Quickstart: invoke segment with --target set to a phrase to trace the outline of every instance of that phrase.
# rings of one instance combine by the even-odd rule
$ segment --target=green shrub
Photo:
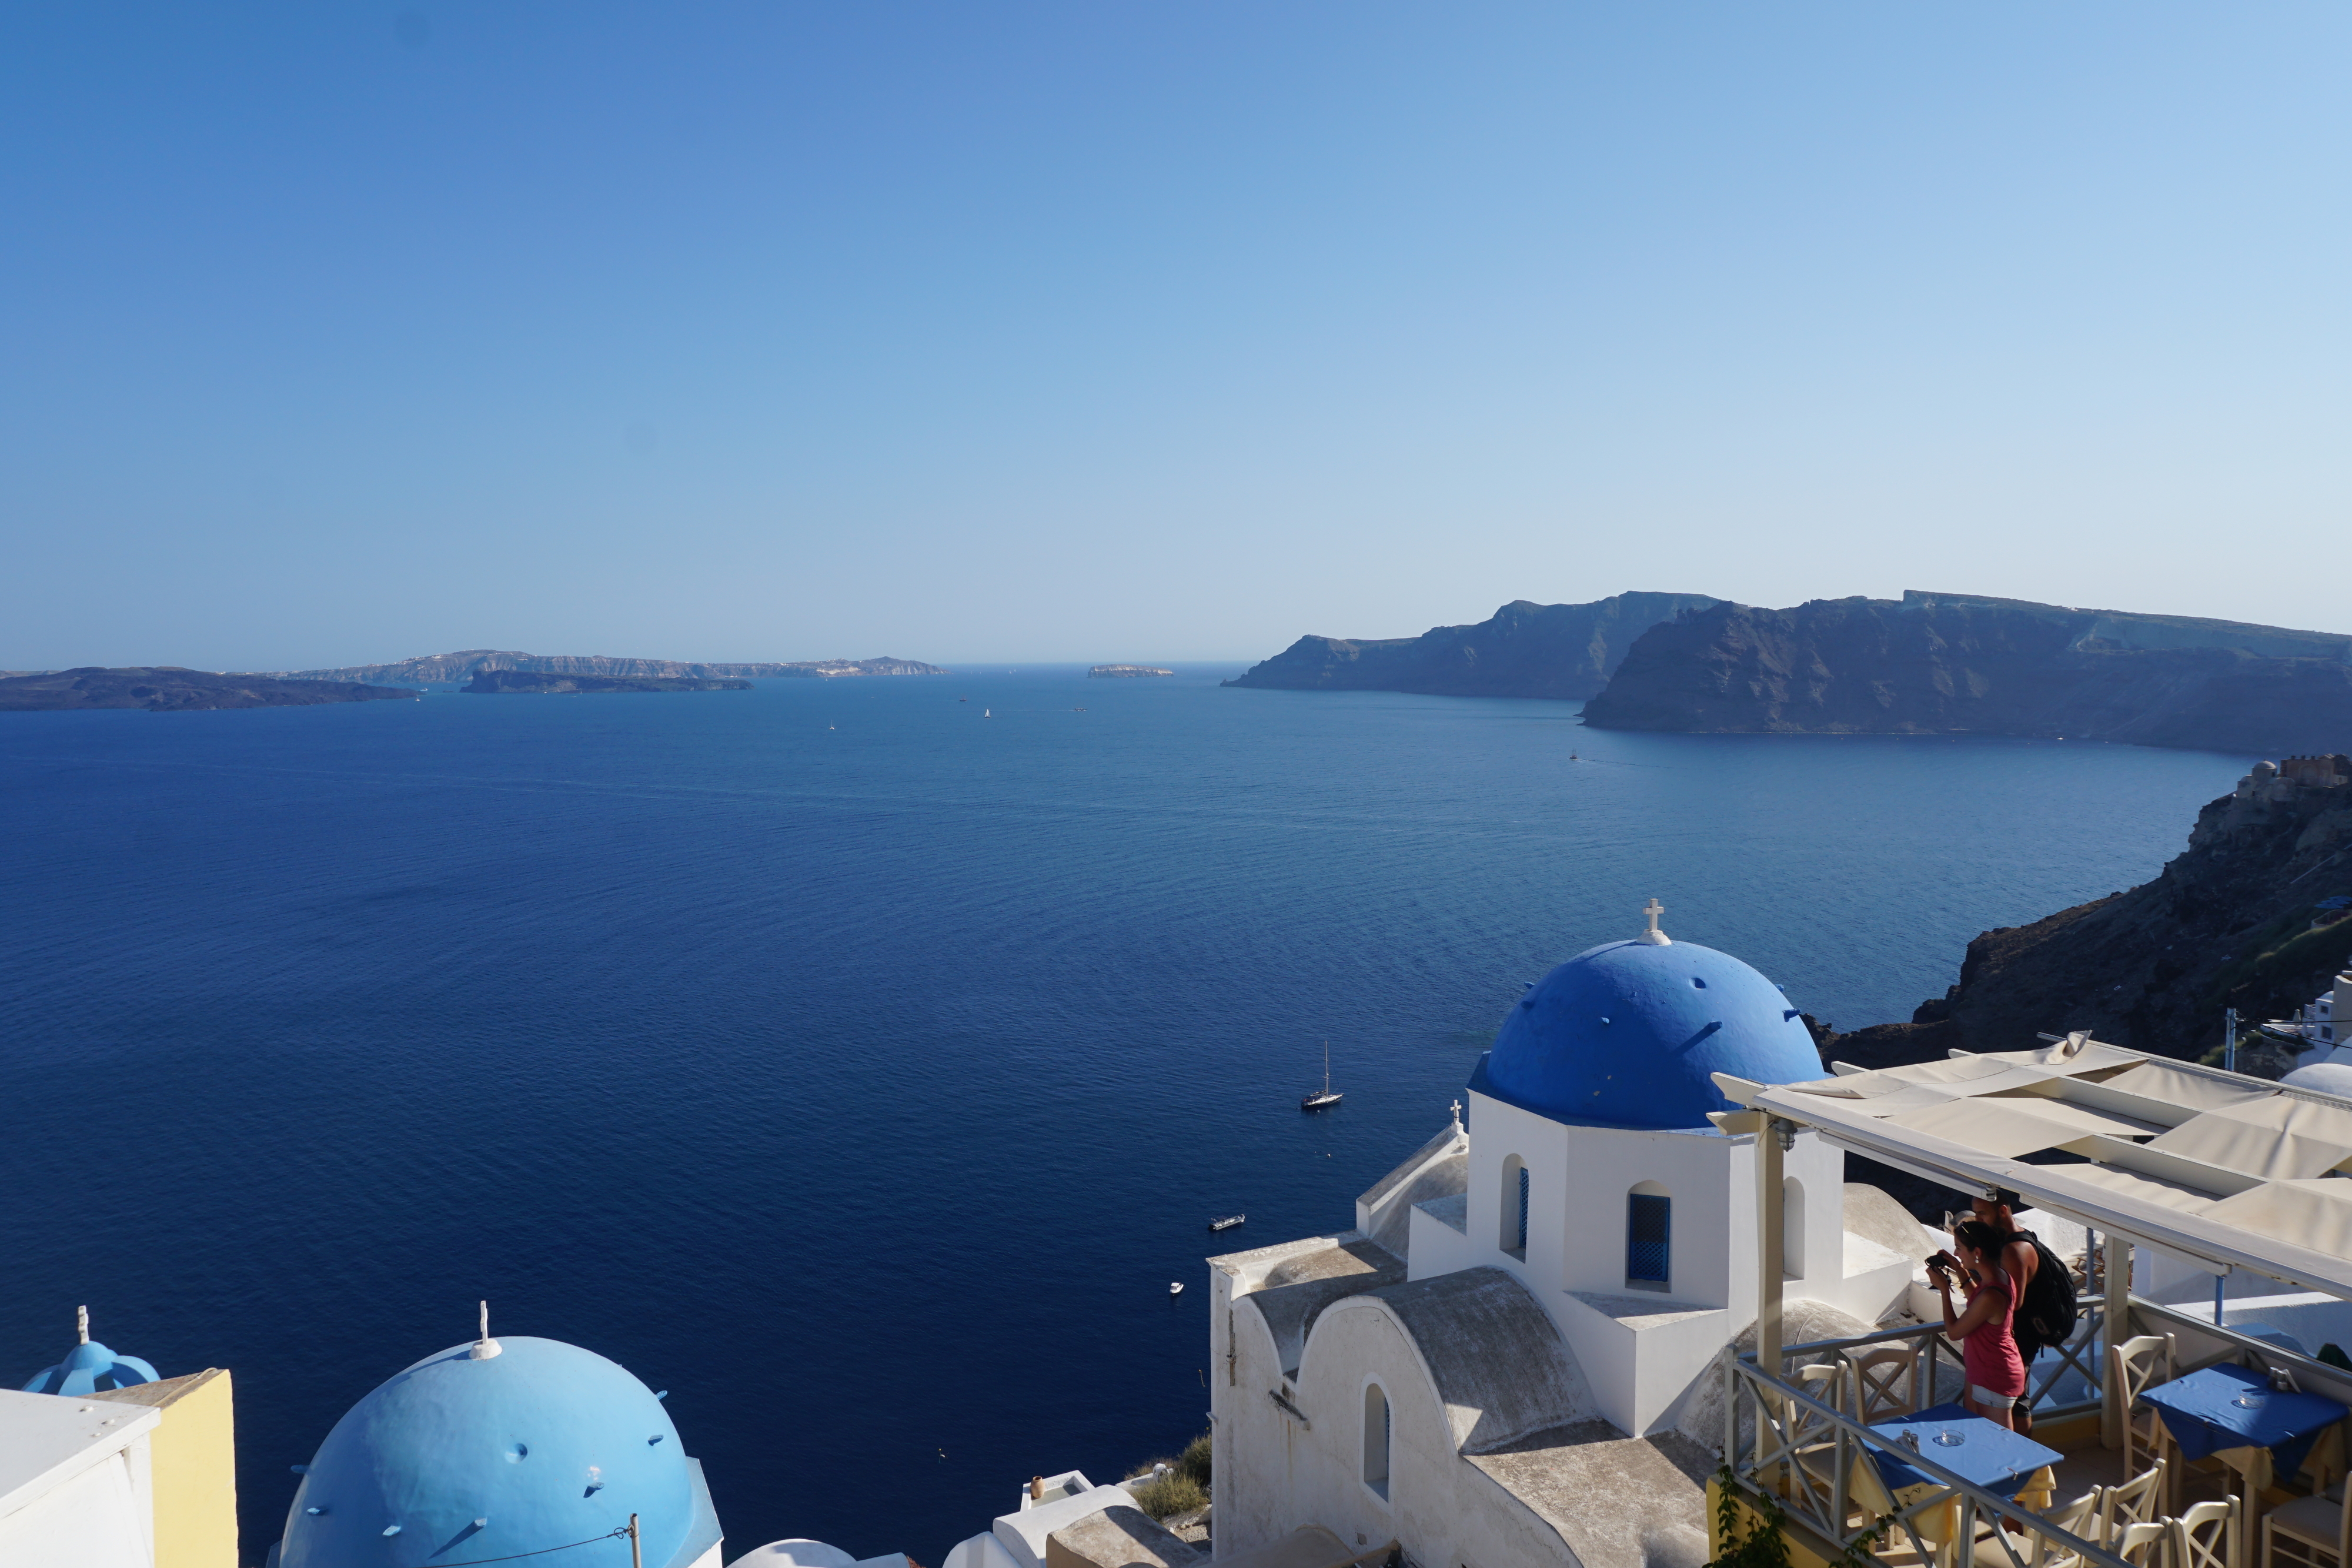
[[[1142,1511],[1156,1521],[1207,1506],[1210,1499],[1199,1483],[1180,1468],[1174,1468],[1154,1479],[1147,1470],[1142,1479],[1132,1479],[1124,1483]]]
[[[1175,1467],[1205,1491],[1212,1487],[1212,1437],[1204,1432],[1191,1441],[1177,1462]]]

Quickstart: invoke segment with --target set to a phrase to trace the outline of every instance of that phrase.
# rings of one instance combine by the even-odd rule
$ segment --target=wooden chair
[[[2166,1463],[2160,1459],[2117,1487],[2105,1490],[2100,1509],[2099,1540],[2103,1542],[2116,1542],[2124,1530],[2136,1524],[2153,1524],[2162,1518],[2165,1496]]]
[[[2170,1334],[2138,1336],[2109,1347],[2109,1377],[2119,1392],[2123,1411],[2123,1458],[2126,1475],[2139,1471],[2141,1454],[2155,1460],[2163,1458],[2164,1431],[2159,1415],[2152,1409],[2137,1410],[2137,1400],[2148,1388],[2173,1379],[2177,1372],[2176,1337]]]
[[[1838,1431],[1828,1420],[1794,1405],[1788,1406],[1787,1435],[1800,1480],[1825,1503],[1834,1493]],[[1813,1399],[1835,1410],[1844,1408],[1845,1366],[1833,1362],[1798,1367],[1795,1380],[1800,1390]]]
[[[2101,1513],[2106,1489],[2095,1488],[2075,1500],[2045,1511],[2043,1516],[2055,1527],[2095,1544],[2101,1543]],[[2078,1568],[2084,1561],[2081,1554],[2037,1531],[2032,1535],[2032,1568]]]
[[[2172,1568],[2231,1568],[2238,1562],[2239,1501],[2235,1497],[2197,1503],[2168,1521],[2173,1531],[2169,1546]]]
[[[2265,1513],[2262,1522],[2262,1568],[2273,1568],[2274,1562],[2284,1568],[2303,1564],[2310,1568],[2346,1568],[2352,1563],[2352,1486],[2344,1487],[2339,1500],[2331,1500],[2323,1494],[2298,1499]]]
[[[1917,1349],[1888,1347],[1849,1356],[1854,1416],[1862,1425],[1872,1425],[1918,1410],[1916,1369],[1918,1358]]]
[[[2175,1521],[2164,1519],[2159,1521],[2128,1523],[2108,1544],[2110,1550],[2136,1568],[2170,1568],[2168,1561],[2170,1540]]]

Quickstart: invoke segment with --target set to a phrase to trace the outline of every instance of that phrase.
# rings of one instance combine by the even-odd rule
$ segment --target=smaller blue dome
[[[1773,983],[1738,958],[1694,943],[1627,940],[1592,947],[1554,968],[1516,1004],[1473,1081],[1473,1087],[1554,1119],[1647,1129],[1705,1128],[1708,1113],[1732,1109],[1710,1080],[1715,1071],[1776,1084],[1822,1077],[1820,1056],[1797,1010]]]
[[[158,1381],[157,1369],[142,1358],[119,1355],[105,1345],[89,1340],[87,1307],[78,1312],[80,1342],[60,1363],[44,1369],[21,1386],[24,1392],[74,1396]]]

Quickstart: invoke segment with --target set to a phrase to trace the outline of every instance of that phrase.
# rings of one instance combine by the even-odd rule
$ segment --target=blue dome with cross
[[[279,1568],[425,1568],[426,1564],[507,1556],[593,1542],[560,1558],[586,1568],[628,1563],[625,1527],[636,1513],[646,1568],[685,1568],[717,1542],[717,1530],[700,1479],[658,1396],[620,1365],[583,1348],[544,1338],[510,1337],[459,1345],[417,1362],[365,1396],[330,1431],[298,1488],[277,1560]]]
[[[89,1338],[88,1307],[78,1308],[79,1343],[58,1364],[44,1369],[22,1385],[22,1392],[76,1396],[158,1381],[158,1372],[149,1362],[135,1356],[121,1355]]]
[[[1472,1087],[1527,1109],[1562,1121],[1647,1129],[1705,1128],[1708,1113],[1732,1109],[1710,1080],[1717,1071],[1772,1084],[1813,1080],[1823,1072],[1817,1049],[1798,1011],[1777,987],[1743,961],[1710,947],[1668,939],[1654,927],[1660,909],[1652,904],[1650,933],[1580,952],[1528,988],[1505,1022]]]

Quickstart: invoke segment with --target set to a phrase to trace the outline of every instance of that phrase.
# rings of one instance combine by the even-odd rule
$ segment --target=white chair
[[[1824,1505],[1834,1493],[1838,1430],[1830,1420],[1793,1403],[1787,1406],[1785,1436],[1795,1461],[1796,1482],[1806,1487]],[[1814,1400],[1835,1410],[1843,1408],[1845,1366],[1833,1362],[1798,1367],[1795,1380],[1800,1390]]]
[[[2139,1456],[2144,1449],[2147,1458],[2161,1459],[2164,1437],[2160,1417],[2154,1409],[2137,1409],[2138,1399],[2149,1388],[2174,1379],[2178,1362],[2173,1334],[2137,1336],[2109,1347],[2109,1376],[2119,1394],[2123,1413],[2123,1451],[2125,1473],[2133,1474],[2140,1470]]]
[[[2097,1545],[2101,1541],[2101,1512],[2107,1489],[2095,1488],[2078,1498],[2047,1511],[2043,1516],[2051,1524],[2076,1537]],[[2084,1561],[2080,1553],[2037,1531],[2032,1537],[2032,1568],[2074,1568]]]
[[[2118,1487],[2105,1489],[2100,1510],[2100,1541],[2111,1543],[2119,1540],[2123,1531],[2134,1525],[2155,1523],[2163,1517],[2166,1472],[2165,1461],[2158,1460]]]
[[[2231,1568],[2238,1562],[2239,1501],[2235,1497],[2197,1503],[2168,1521],[2172,1531],[2169,1546],[2172,1568]]]
[[[2136,1568],[2168,1568],[2168,1560],[2173,1521],[2164,1520],[2126,1524],[2119,1535],[2109,1542],[2109,1549]]]
[[[1862,1425],[1873,1425],[1918,1409],[1916,1396],[1917,1349],[1888,1347],[1849,1355],[1855,1417]]]
[[[2346,1568],[2352,1563],[2352,1485],[2341,1488],[2341,1500],[2331,1500],[2324,1495],[2300,1498],[2268,1512],[2263,1519],[2261,1568],[2273,1568],[2274,1562],[2283,1565],[2305,1565],[2309,1568]]]

